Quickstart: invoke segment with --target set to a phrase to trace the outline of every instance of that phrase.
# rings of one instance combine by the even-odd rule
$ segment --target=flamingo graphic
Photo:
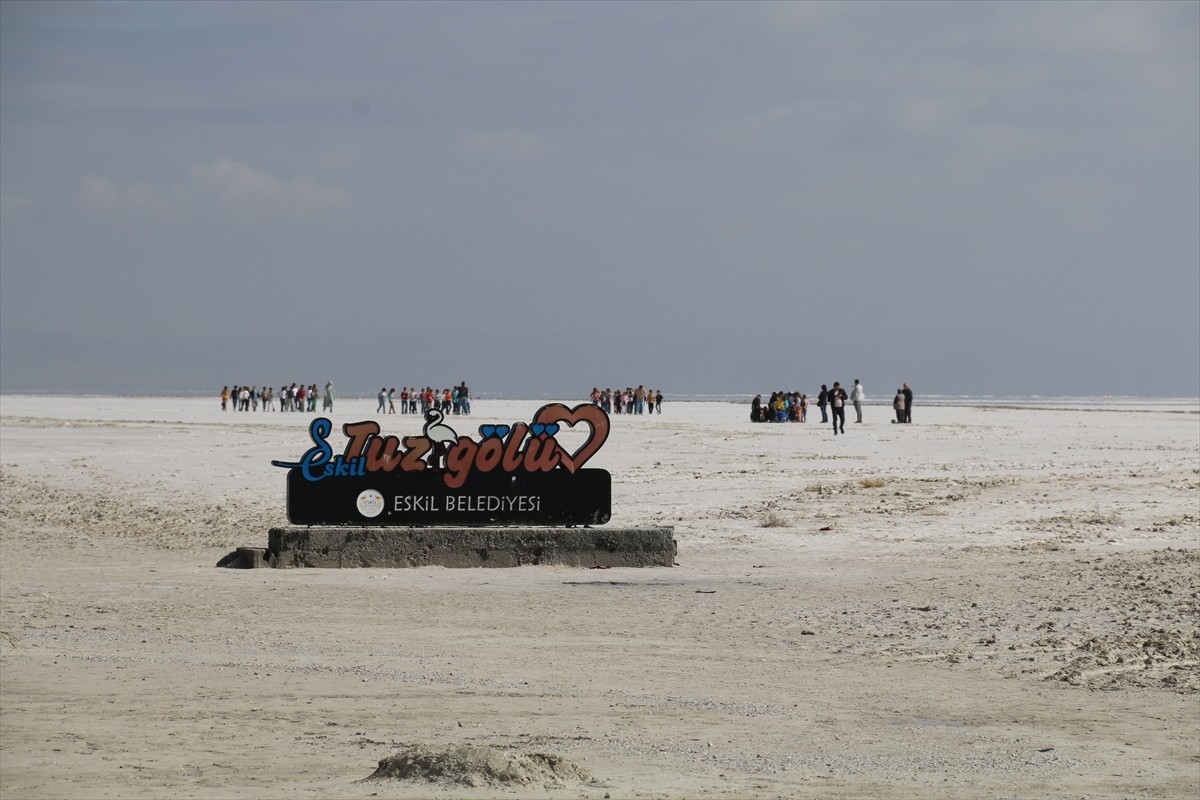
[[[443,423],[444,415],[442,411],[437,409],[432,409],[425,413],[426,422],[423,428],[423,434],[432,444],[437,445],[447,442],[453,445],[458,441],[458,434],[450,427]]]

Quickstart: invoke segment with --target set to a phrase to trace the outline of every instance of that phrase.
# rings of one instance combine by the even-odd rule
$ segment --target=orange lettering
[[[407,472],[423,471],[428,468],[428,464],[421,459],[429,452],[431,443],[427,437],[421,436],[411,436],[403,438],[403,443],[406,450],[401,461],[401,470]]]
[[[444,482],[447,487],[457,489],[464,485],[469,474],[478,446],[468,436],[461,436],[455,444],[446,455],[446,465],[447,471],[444,477]]]
[[[371,421],[364,421],[356,423],[346,423],[343,427],[343,432],[349,439],[344,454],[347,459],[363,456],[368,439],[379,434],[380,428],[377,422]]]
[[[524,465],[526,470],[530,472],[540,471],[550,472],[560,463],[558,442],[549,437],[543,436],[531,438],[524,454]]]
[[[528,427],[525,423],[519,422],[513,425],[505,444],[501,467],[504,472],[515,472],[522,466],[523,454],[521,447],[528,433]]]
[[[475,463],[476,469],[483,473],[491,472],[499,465],[503,456],[504,443],[497,437],[488,437],[479,446]]]
[[[366,468],[368,472],[382,471],[389,472],[400,466],[402,454],[399,450],[400,444],[399,438],[391,435],[383,437],[374,437],[369,440],[366,449]]]

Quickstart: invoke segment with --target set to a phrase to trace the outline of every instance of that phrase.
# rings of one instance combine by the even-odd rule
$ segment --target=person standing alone
[[[856,411],[856,423],[862,423],[862,405],[865,395],[863,387],[858,379],[855,379],[853,387],[850,394],[850,399]]]

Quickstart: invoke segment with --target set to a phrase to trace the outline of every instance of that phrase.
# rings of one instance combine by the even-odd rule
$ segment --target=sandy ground
[[[1200,782],[1200,412],[1191,406],[1056,409],[917,407],[913,426],[888,424],[889,408],[868,407],[866,422],[835,438],[819,424],[753,425],[744,405],[669,403],[660,417],[613,417],[613,436],[589,465],[613,472],[614,525],[675,525],[679,566],[653,569],[223,570],[214,563],[237,545],[265,546],[267,528],[283,523],[284,473],[268,463],[306,450],[308,415],[220,413],[215,400],[168,398],[4,398],[0,406],[0,796],[18,798],[533,797],[541,798],[946,797],[1197,797]],[[448,781],[363,781],[382,758],[412,745],[480,745],[565,758],[592,774],[592,782],[470,787]],[[470,425],[529,421],[539,402],[478,401]],[[340,401],[334,425],[373,417],[374,400]],[[416,417],[381,418],[384,433],[415,434]]]

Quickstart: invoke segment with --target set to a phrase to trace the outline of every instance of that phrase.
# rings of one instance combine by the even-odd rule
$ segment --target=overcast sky
[[[648,385],[671,395],[801,389],[859,377],[877,400],[907,380],[919,394],[1200,395],[1200,3],[679,3],[28,3],[0,2],[0,391],[217,392],[223,384],[335,383],[345,393],[466,380],[478,394],[583,396],[594,386]]]

